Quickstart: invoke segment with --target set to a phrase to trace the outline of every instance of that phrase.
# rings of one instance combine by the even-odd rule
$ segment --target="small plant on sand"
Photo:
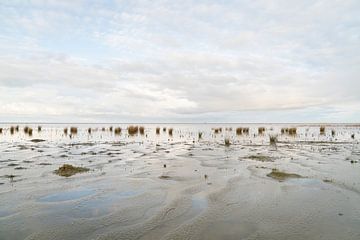
[[[0,135],[3,131],[3,128],[0,128]]]
[[[259,127],[258,130],[258,134],[261,135],[265,132],[265,128],[263,127]]]
[[[236,128],[236,133],[237,135],[241,135],[243,132],[243,128],[239,127],[240,128]]]
[[[249,133],[249,128],[244,128],[242,129],[243,133],[248,135]]]
[[[144,135],[144,127],[142,126],[140,126],[139,129],[140,134],[143,135]]]
[[[60,169],[55,170],[54,173],[64,177],[69,177],[75,174],[89,171],[89,169],[88,168],[80,167],[76,167],[69,164],[65,164],[62,166],[58,168]]]
[[[64,129],[63,131],[66,136],[68,133],[68,128],[64,128]]]
[[[109,128],[110,133],[111,132],[113,131],[113,127],[111,125]]]
[[[104,127],[102,127],[102,131],[106,131],[106,128]]]
[[[159,135],[160,133],[160,127],[157,127],[156,130],[156,134]]]
[[[202,134],[202,132],[198,132],[198,138],[199,140],[202,139],[203,132]]]
[[[351,134],[351,138],[354,139],[355,139],[355,134]]]
[[[91,134],[92,130],[91,128],[88,128],[88,134]]]
[[[166,127],[163,127],[163,132],[166,132]]]
[[[331,132],[333,138],[335,135],[335,130],[333,130]]]
[[[24,133],[27,134],[28,134],[29,130],[29,128],[30,127],[26,126],[24,128]]]
[[[28,130],[28,135],[31,136],[32,136],[33,130],[34,129],[30,128]]]
[[[114,131],[115,135],[120,135],[121,133],[121,128],[119,127],[115,128]]]
[[[77,127],[72,127],[70,128],[70,132],[72,135],[76,135],[78,131]]]
[[[38,126],[38,132],[41,132],[42,128],[41,126]]]
[[[325,126],[320,126],[320,134],[323,135],[325,134]]]
[[[224,143],[226,147],[227,145],[227,147],[231,145],[230,140],[229,138],[225,138]]]
[[[19,125],[15,126],[15,131],[18,132],[19,132],[19,126],[17,126]]]
[[[293,127],[294,128],[289,128],[288,131],[289,135],[292,135],[293,136],[297,134],[297,128]]]
[[[132,125],[128,127],[128,134],[132,136],[138,134],[139,128],[138,126],[132,126]]]
[[[283,181],[289,178],[302,178],[302,176],[298,175],[298,174],[282,172],[275,168],[273,168],[271,172],[268,174],[267,175],[267,176],[275,179],[281,181]]]
[[[11,126],[10,128],[10,132],[12,136],[13,135],[15,131],[15,127]]]
[[[173,128],[169,128],[168,130],[169,136],[173,136]]]
[[[275,135],[271,135],[269,136],[270,144],[271,145],[276,145],[277,141],[277,136]]]

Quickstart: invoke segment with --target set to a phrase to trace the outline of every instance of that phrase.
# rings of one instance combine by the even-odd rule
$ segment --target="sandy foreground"
[[[360,127],[355,125],[326,125],[325,132],[320,134],[318,125],[259,124],[255,125],[228,124],[224,125],[198,124],[144,124],[145,133],[129,136],[126,130],[128,125],[110,125],[122,128],[121,134],[115,135],[108,124],[78,124],[78,133],[71,136],[62,130],[73,125],[42,124],[42,131],[37,132],[37,125],[28,124],[35,130],[31,136],[23,132],[24,125],[20,125],[19,131],[11,134],[9,129],[11,125],[4,125],[0,138],[0,239],[206,239],[360,239]],[[88,168],[89,171],[65,177],[53,173],[64,164]],[[281,133],[282,127],[297,127],[297,134],[293,136]],[[249,134],[236,135],[236,127],[249,127]],[[270,144],[269,136],[277,136],[277,144]],[[258,134],[258,127],[266,127],[263,134]],[[169,136],[168,129],[173,127],[173,135]],[[216,134],[214,129],[221,127],[221,131]],[[156,134],[156,127],[160,127],[160,133]],[[225,144],[225,139],[229,139],[229,145]]]

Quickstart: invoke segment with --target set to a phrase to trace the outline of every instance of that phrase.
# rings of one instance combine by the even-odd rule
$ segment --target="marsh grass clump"
[[[248,135],[249,133],[249,128],[243,128],[242,131],[243,133]]]
[[[320,134],[323,135],[325,134],[325,126],[320,126]]]
[[[227,145],[227,147],[231,145],[230,140],[229,138],[225,138],[224,143],[226,147]]]
[[[293,136],[297,134],[297,128],[295,127],[291,128],[288,129],[288,134]]]
[[[109,128],[110,133],[111,132],[113,131],[113,127],[111,125]]]
[[[156,130],[156,134],[159,135],[160,133],[160,127],[157,127]]]
[[[105,127],[102,127],[102,130],[103,132],[107,130],[106,129]]]
[[[198,132],[198,138],[199,140],[202,139],[203,132],[202,134],[202,132]]]
[[[335,135],[335,130],[332,130],[331,133],[332,137],[336,136]]]
[[[37,132],[41,132],[42,130],[42,126],[38,126],[37,130],[39,131]]]
[[[258,130],[258,134],[261,135],[265,132],[265,128],[263,127],[259,127]]]
[[[128,134],[132,136],[138,134],[139,128],[138,126],[132,126],[132,125],[128,127]]]
[[[114,131],[115,135],[120,135],[121,133],[121,128],[119,127],[115,128]]]
[[[168,130],[169,136],[173,136],[173,128],[169,128]]]
[[[302,178],[302,176],[297,174],[291,173],[282,172],[275,168],[273,168],[271,172],[268,174],[267,175],[267,176],[280,181],[283,181],[289,178]]]
[[[68,128],[64,128],[64,129],[63,131],[66,136],[68,133]]]
[[[88,134],[91,134],[92,130],[91,128],[88,128]]]
[[[276,145],[277,141],[277,136],[275,135],[271,135],[269,136],[270,144],[271,145]]]
[[[139,129],[140,134],[143,135],[144,135],[144,129],[146,129],[142,126],[140,126]]]
[[[28,135],[31,136],[32,136],[33,130],[34,129],[30,128],[28,130]]]
[[[11,135],[13,135],[15,131],[15,127],[13,125],[12,127],[11,125],[10,130]]]
[[[273,158],[269,156],[263,155],[253,155],[246,157],[247,159],[263,162],[274,162]]]
[[[55,170],[54,173],[60,176],[67,177],[69,177],[78,173],[86,172],[90,170],[88,168],[80,167],[76,167],[69,164],[65,164],[62,166],[58,168],[60,169]]]
[[[29,130],[29,128],[30,127],[26,126],[24,128],[24,133],[27,134],[28,134]]]
[[[163,127],[163,132],[166,132],[167,128],[166,130],[166,127]]]
[[[78,131],[77,127],[72,127],[70,128],[70,132],[72,135],[76,135]]]
[[[351,134],[351,138],[354,139],[355,139],[355,134]]]
[[[243,132],[243,128],[239,127],[240,128],[236,128],[236,134],[238,135],[242,135]]]
[[[0,128],[0,134],[2,134],[3,130],[3,128]]]

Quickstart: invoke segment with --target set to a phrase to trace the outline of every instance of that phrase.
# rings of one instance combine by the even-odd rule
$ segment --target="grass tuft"
[[[41,132],[42,131],[42,127],[40,126],[38,126],[38,132]]]
[[[276,145],[277,141],[277,136],[275,135],[271,135],[269,136],[270,144],[271,145]]]
[[[123,130],[119,127],[115,128],[114,131],[115,135],[120,135],[121,134],[121,130]]]
[[[78,131],[77,127],[72,127],[70,128],[70,132],[72,135],[76,135]]]
[[[54,173],[60,176],[67,177],[69,177],[75,174],[89,171],[89,169],[88,168],[80,167],[76,167],[69,164],[64,164],[63,166],[59,167],[59,169],[54,171]]]
[[[160,127],[157,127],[156,130],[156,134],[159,135],[160,133]]]
[[[68,133],[68,128],[64,128],[64,134],[67,135]]]
[[[243,128],[239,127],[240,128],[236,128],[236,134],[238,135],[242,135],[243,132]]]
[[[143,135],[144,135],[144,127],[142,126],[140,126],[139,129],[140,134]]]
[[[132,125],[128,127],[128,134],[132,136],[138,134],[139,128],[138,126],[132,126]]]
[[[226,147],[227,145],[227,147],[231,145],[230,140],[229,138],[225,138],[224,143]]]
[[[265,132],[265,128],[263,127],[259,127],[258,130],[258,134],[261,135]]]
[[[168,130],[169,136],[173,136],[173,128],[169,128]]]
[[[268,174],[267,175],[267,176],[280,181],[283,181],[289,178],[302,178],[302,176],[297,174],[291,173],[282,172],[275,168]]]
[[[323,135],[325,134],[325,126],[320,126],[320,134]]]

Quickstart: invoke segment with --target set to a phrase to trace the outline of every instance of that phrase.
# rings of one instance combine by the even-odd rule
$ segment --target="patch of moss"
[[[88,168],[80,167],[76,167],[69,164],[64,164],[63,166],[59,167],[59,169],[54,171],[54,173],[60,175],[60,176],[69,177],[78,173],[86,172],[90,170]]]
[[[302,178],[302,176],[297,174],[291,173],[282,172],[277,169],[273,168],[275,169],[272,169],[272,173],[271,171],[267,176],[280,181],[283,181],[289,178]]]
[[[42,139],[33,139],[29,141],[36,143],[40,142],[44,142],[46,140]]]
[[[269,156],[261,155],[252,155],[247,157],[245,157],[249,159],[258,161],[263,162],[271,162],[275,161]]]

